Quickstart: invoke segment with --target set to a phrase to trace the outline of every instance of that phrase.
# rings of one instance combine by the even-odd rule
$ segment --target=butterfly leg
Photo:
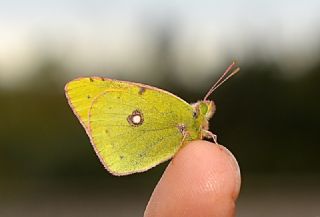
[[[211,139],[215,142],[214,143],[218,144],[217,139],[217,135],[214,134],[210,131],[206,130],[202,130],[203,136],[209,139]]]

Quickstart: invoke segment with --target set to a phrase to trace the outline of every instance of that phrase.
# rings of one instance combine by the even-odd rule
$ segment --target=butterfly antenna
[[[225,71],[216,82],[211,88],[208,92],[204,98],[204,101],[206,101],[209,96],[220,86],[226,81],[234,75],[240,71],[240,67],[234,67],[237,65],[235,61],[225,70]],[[231,69],[236,68],[233,70]]]

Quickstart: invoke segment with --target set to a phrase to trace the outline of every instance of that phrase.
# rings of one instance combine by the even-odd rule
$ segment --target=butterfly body
[[[171,158],[183,145],[192,140],[201,139],[208,134],[203,133],[208,130],[208,121],[211,117],[215,109],[213,101],[200,101],[191,105],[178,97],[166,91],[157,88],[142,84],[97,77],[83,77],[72,81],[67,84],[65,88],[67,98],[71,107],[85,129],[100,160],[107,169],[112,173],[116,175],[125,175],[137,172],[142,172],[158,164]]]

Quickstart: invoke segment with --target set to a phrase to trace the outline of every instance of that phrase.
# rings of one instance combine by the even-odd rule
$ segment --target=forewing
[[[109,88],[118,88],[125,85],[120,82],[113,83],[111,79],[105,79],[97,77],[82,77],[84,78],[79,78],[72,81],[66,84],[65,89],[65,93],[69,103],[73,111],[76,115],[86,130],[88,130],[88,126],[89,110],[94,99],[96,97],[104,91]]]
[[[151,88],[148,86],[131,84],[125,88],[115,89],[111,88],[106,90],[95,98],[89,112],[89,125],[92,143],[101,161],[110,172],[116,175],[124,175],[144,171],[172,157],[180,147],[184,136],[179,128],[179,124],[188,124],[188,121],[192,120],[192,110],[191,106],[182,100],[167,92]],[[139,111],[141,115],[142,121],[139,125],[135,125],[130,122],[130,118],[135,111]]]

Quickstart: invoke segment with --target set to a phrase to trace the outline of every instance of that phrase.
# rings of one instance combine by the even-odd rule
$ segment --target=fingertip
[[[205,141],[193,141],[181,149],[170,163],[156,187],[152,195],[145,212],[145,216],[215,216],[234,216],[235,201],[238,195],[240,188],[240,171],[237,162],[231,153],[225,147]]]

